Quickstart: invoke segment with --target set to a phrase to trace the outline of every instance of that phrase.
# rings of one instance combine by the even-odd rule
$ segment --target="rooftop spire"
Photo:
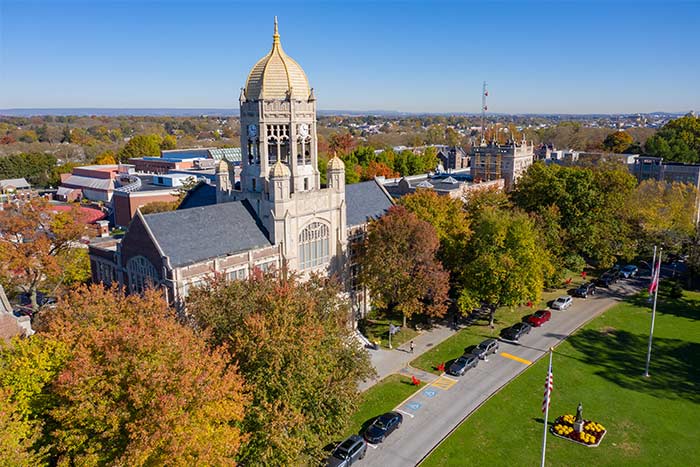
[[[277,44],[280,42],[280,38],[278,30],[278,23],[277,16],[275,16],[274,19],[274,27],[273,40],[273,44]]]

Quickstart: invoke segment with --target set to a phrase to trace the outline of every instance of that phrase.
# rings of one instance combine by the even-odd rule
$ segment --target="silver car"
[[[552,309],[559,310],[564,310],[570,307],[573,302],[573,298],[568,295],[564,295],[566,296],[561,296],[554,300],[551,306]]]

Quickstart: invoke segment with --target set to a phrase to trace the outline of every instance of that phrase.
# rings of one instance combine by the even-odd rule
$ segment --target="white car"
[[[552,309],[559,310],[564,310],[570,307],[573,302],[573,298],[568,295],[564,295],[566,296],[561,296],[554,300],[551,306]]]

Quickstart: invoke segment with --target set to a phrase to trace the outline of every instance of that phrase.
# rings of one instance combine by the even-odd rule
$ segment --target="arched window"
[[[153,286],[158,283],[158,272],[151,262],[143,256],[137,256],[130,259],[127,263],[127,272],[130,292],[135,293],[140,293],[144,291],[146,287]]]
[[[329,256],[329,227],[325,224],[318,222],[313,222],[306,227],[299,235],[299,241],[298,252],[300,268],[302,270],[318,266],[327,263]]]

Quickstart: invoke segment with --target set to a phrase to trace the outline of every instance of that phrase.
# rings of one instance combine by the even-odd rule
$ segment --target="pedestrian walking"
[[[413,353],[414,351],[414,341],[411,341],[410,344],[410,352]]]

